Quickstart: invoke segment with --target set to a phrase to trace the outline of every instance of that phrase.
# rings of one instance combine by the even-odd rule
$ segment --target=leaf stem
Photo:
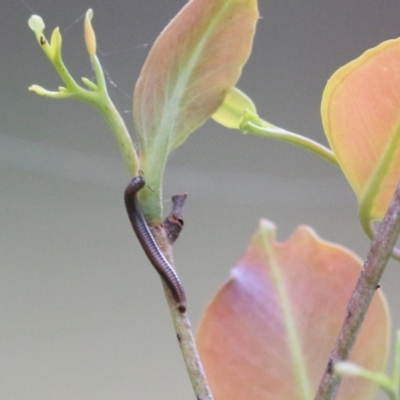
[[[331,150],[316,142],[308,138],[275,126],[257,117],[256,120],[246,118],[240,126],[241,130],[246,133],[250,133],[283,141],[302,147],[318,155],[333,164],[339,166],[338,162],[334,154]]]
[[[393,390],[394,396],[394,400],[399,400],[400,396],[400,390],[399,392],[400,384],[400,331],[397,331],[395,349],[395,353],[393,371],[391,379],[392,379]]]
[[[353,363],[348,361],[340,361],[335,364],[334,369],[336,373],[344,377],[353,377],[362,378],[371,382],[382,389],[388,396],[390,400],[398,400],[397,388],[396,383],[393,378],[389,376],[382,372],[377,372],[368,370]]]
[[[123,119],[108,95],[101,100],[103,100],[93,104],[97,107],[107,122],[116,139],[126,165],[131,176],[137,175],[139,164],[139,160],[130,135]]]
[[[400,183],[397,187],[387,212],[380,226],[376,235],[372,240],[369,252],[362,271],[354,291],[347,308],[346,317],[329,359],[326,370],[321,380],[315,400],[334,400],[342,378],[334,374],[333,366],[338,361],[346,360],[349,356],[366,313],[391,254],[400,232]]]

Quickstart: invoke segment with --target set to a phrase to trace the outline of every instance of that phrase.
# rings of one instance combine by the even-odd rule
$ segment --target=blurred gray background
[[[139,248],[127,218],[123,203],[123,191],[129,179],[112,134],[96,110],[80,102],[42,98],[26,90],[33,82],[55,90],[61,82],[39,47],[26,21],[33,12],[41,15],[46,21],[48,38],[54,26],[59,26],[63,35],[64,60],[76,78],[93,76],[82,38],[82,17],[89,7],[93,7],[100,59],[108,75],[110,93],[132,132],[132,90],[149,48],[161,30],[184,4],[185,0],[91,0],[0,0],[0,53],[1,57],[0,90],[0,224],[0,399],[25,400],[194,399],[181,359],[158,278]],[[167,169],[164,190],[166,212],[170,207],[169,197],[176,192],[188,192],[189,196],[185,210],[185,229],[175,247],[176,264],[187,291],[189,312],[193,325],[197,326],[207,302],[228,276],[230,269],[242,255],[261,218],[267,218],[277,223],[279,240],[285,240],[299,224],[311,225],[323,239],[342,244],[365,258],[369,244],[358,222],[356,198],[340,171],[312,154],[291,146],[225,129],[210,121],[191,136],[187,142],[173,153]],[[336,69],[382,41],[400,36],[400,2],[393,0],[259,0],[260,18],[253,51],[238,86],[253,98],[261,116],[275,124],[326,144],[320,120],[319,105],[325,82]],[[398,289],[400,265],[391,262],[382,283],[392,310],[393,330],[400,326]]]

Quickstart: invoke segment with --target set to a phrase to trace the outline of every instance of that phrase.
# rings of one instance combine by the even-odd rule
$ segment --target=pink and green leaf
[[[270,222],[262,221],[259,229],[249,246],[246,253],[233,270],[231,278],[219,291],[208,307],[198,330],[197,341],[204,366],[215,400],[295,400],[312,399],[327,363],[328,358],[346,314],[346,308],[362,267],[360,260],[353,254],[340,246],[323,241],[308,227],[299,227],[288,241],[281,243],[275,241],[275,228]],[[352,353],[351,360],[361,366],[374,371],[382,371],[386,363],[389,331],[389,319],[387,307],[381,291],[377,290]],[[361,379],[345,378],[336,399],[371,399],[376,391],[375,385]]]
[[[160,35],[154,44],[143,67],[135,88],[134,99],[134,118],[140,142],[140,168],[144,173],[147,182],[155,191],[159,190],[168,154],[186,140],[190,133],[203,124],[219,107],[228,91],[235,85],[250,54],[258,15],[257,0],[190,0],[169,24]]]
[[[357,59],[339,69],[329,80],[324,92],[322,102],[322,119],[326,135],[340,165],[357,196],[360,207],[360,215],[365,231],[372,220],[381,220],[385,214],[400,177],[400,39],[385,42],[367,51]]]

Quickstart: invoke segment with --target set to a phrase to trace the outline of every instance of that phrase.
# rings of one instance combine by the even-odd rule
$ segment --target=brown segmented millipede
[[[139,176],[135,176],[128,185],[125,191],[125,204],[130,221],[137,237],[146,255],[151,263],[170,290],[177,305],[178,310],[183,314],[186,310],[186,296],[181,282],[175,271],[161,251],[156,242],[145,220],[141,210],[137,196],[138,191],[144,187],[145,181],[143,177]]]

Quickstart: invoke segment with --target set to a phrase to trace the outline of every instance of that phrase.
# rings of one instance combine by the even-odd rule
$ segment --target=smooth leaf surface
[[[345,317],[347,305],[361,270],[361,261],[345,248],[320,240],[308,227],[299,227],[287,242],[280,243],[275,241],[275,228],[270,222],[262,221],[259,229],[250,244],[245,255],[233,270],[231,279],[223,286],[209,305],[198,330],[197,341],[206,372],[215,400],[287,400],[312,399],[315,393],[337,335]],[[352,354],[351,360],[362,367],[375,371],[382,371],[386,361],[389,331],[389,316],[381,290],[377,290]],[[336,399],[371,399],[376,389],[371,383],[355,378],[345,378]]]
[[[361,218],[369,220],[381,220],[387,209],[400,177],[400,39],[385,42],[367,51],[361,56],[338,70],[329,80],[324,92],[322,102],[322,119],[326,135],[341,167],[357,196],[361,209]]]
[[[222,103],[215,113],[211,117],[218,123],[228,128],[233,129],[240,129],[243,118],[246,113],[258,114],[254,103],[247,95],[237,88],[233,87],[227,94],[224,99]]]
[[[205,122],[216,110],[222,102],[227,92],[235,85],[250,54],[258,13],[257,0],[191,0],[186,5],[162,32],[154,44],[143,67],[135,88],[134,99],[134,118],[140,142],[140,168],[144,173],[149,186],[157,191],[160,186],[167,156],[170,152],[185,141],[189,134]]]

